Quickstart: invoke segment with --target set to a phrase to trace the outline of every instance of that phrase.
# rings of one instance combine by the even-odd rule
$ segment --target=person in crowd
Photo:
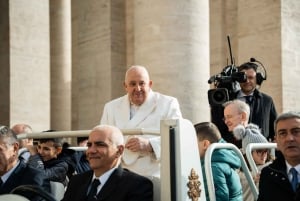
[[[71,146],[67,143],[64,143],[63,148],[61,155],[65,158],[66,158],[69,165],[68,178],[70,178],[74,175],[72,174],[79,174],[87,171],[91,169],[88,161],[86,157],[85,151],[75,150],[68,148]],[[86,137],[78,137],[77,139],[77,143],[78,147],[87,147],[87,142],[88,138]],[[71,171],[69,170],[72,169]]]
[[[105,104],[100,124],[106,124],[115,126],[121,129],[127,129],[142,128],[160,131],[160,121],[163,119],[168,119],[181,118],[182,116],[178,102],[176,98],[168,96],[152,91],[152,81],[146,68],[142,66],[132,66],[127,71],[125,76],[124,87],[127,93],[126,95],[111,101]],[[123,158],[122,166],[143,175],[151,175],[159,177],[160,175],[160,137],[149,135],[144,135],[142,136],[133,136],[126,138],[125,152]]]
[[[216,200],[219,201],[229,200],[234,201],[243,201],[242,192],[242,188],[239,176],[236,170],[241,167],[241,162],[239,158],[234,151],[227,149],[216,149],[212,155],[211,162],[213,178],[214,183]],[[203,122],[195,125],[196,132],[198,141],[198,146],[202,167],[202,171],[205,187],[205,192],[207,200],[209,200],[208,189],[206,178],[204,160],[205,162],[205,153],[209,146],[213,143],[227,143],[221,137],[221,135],[217,127],[213,123],[209,122]]]
[[[259,192],[258,201],[281,201],[283,200],[296,201],[300,200],[300,190],[299,186],[300,170],[300,112],[286,112],[279,115],[275,121],[274,125],[275,133],[275,138],[279,152],[272,164],[262,169],[260,177],[259,188]]]
[[[227,126],[229,131],[232,132],[236,126],[241,125],[245,127],[249,124],[248,123],[250,111],[249,104],[248,106],[245,102],[238,100],[231,100],[233,101],[229,101],[223,104],[224,108],[224,121]]]
[[[239,72],[243,72],[246,74],[247,78],[246,82],[240,82],[240,90],[236,94],[236,98],[245,102],[249,104],[250,108],[249,123],[253,123],[259,126],[262,131],[262,134],[270,141],[274,141],[274,129],[273,125],[275,120],[277,116],[275,105],[272,98],[268,95],[259,91],[257,86],[261,85],[263,81],[263,77],[261,73],[257,72],[258,66],[255,62],[246,62],[238,67]]]
[[[89,137],[77,137],[77,145],[80,147],[86,147],[87,146],[88,138]]]
[[[65,194],[62,200],[63,201],[102,200],[111,200],[134,201],[153,201],[153,183],[147,178],[139,175],[126,169],[124,169],[120,166],[121,158],[125,148],[123,135],[119,129],[113,126],[105,125],[98,125],[92,129],[89,135],[86,154],[92,170],[84,173],[75,175],[71,178]]]
[[[247,127],[242,126],[244,125],[239,125],[234,128],[233,133],[235,137],[235,138],[243,140],[242,141],[242,152],[244,156],[245,161],[247,162],[246,151],[247,146],[251,143],[268,143],[267,139],[261,134],[260,130],[257,125],[249,123]],[[258,184],[260,177],[260,172],[262,168],[268,165],[272,162],[272,158],[273,158],[270,153],[270,150],[266,149],[254,149],[251,154],[259,172],[259,173],[255,175],[253,173],[253,178],[256,185],[258,186]],[[241,182],[243,189],[243,201],[253,201],[254,197],[248,182],[242,169],[239,171],[239,175],[241,180]],[[249,163],[248,163],[248,167],[250,171],[252,171],[250,166]]]
[[[46,176],[46,178],[50,180],[50,181],[59,182],[65,185],[66,187],[68,180],[68,176],[67,178],[69,165],[66,158],[61,156],[60,154],[62,150],[62,139],[60,138],[41,138],[43,139],[39,139],[39,142],[36,151],[31,150],[31,156],[29,159],[28,164],[33,167],[43,170],[43,171]],[[54,130],[49,130],[45,132],[50,132]]]
[[[75,172],[78,174],[85,172],[91,169],[88,161],[86,157],[86,155],[85,151],[76,151],[74,156],[77,162],[75,163],[77,164],[75,168]],[[77,140],[77,145],[80,147],[87,147],[88,138],[86,137],[78,137]]]
[[[23,160],[19,160],[18,154],[19,148],[19,143],[16,136],[11,129],[6,126],[0,125],[0,194],[7,194],[17,187],[24,185],[30,185],[38,187],[47,192],[50,192],[50,184],[43,172],[37,169],[31,167],[26,164]],[[33,192],[25,192],[21,194],[30,200],[39,200],[41,199],[38,195]]]
[[[234,136],[233,133],[234,128],[239,125],[241,125],[245,127],[249,124],[248,123],[250,112],[250,107],[244,102],[240,100],[236,99],[234,100],[225,102],[223,105],[224,109],[224,123],[225,123],[227,127],[229,132]],[[239,140],[234,137],[232,138],[235,139],[231,142],[229,142],[235,144],[238,148],[242,148],[241,140]]]
[[[25,163],[27,163],[31,154],[30,155],[30,151],[28,149],[28,145],[29,147],[33,146],[33,139],[31,138],[28,138],[24,139],[19,139],[19,158],[23,160],[24,160]],[[24,133],[32,133],[32,129],[30,125],[21,123],[20,124],[16,124],[11,128],[12,130],[16,135]]]

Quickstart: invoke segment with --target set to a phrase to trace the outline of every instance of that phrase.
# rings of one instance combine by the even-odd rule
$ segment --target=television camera
[[[238,72],[238,69],[234,64],[231,51],[230,40],[229,36],[227,36],[228,40],[229,47],[231,59],[231,65],[229,65],[223,68],[222,72],[216,75],[213,75],[208,81],[209,84],[214,84],[215,89],[209,89],[208,94],[209,104],[212,106],[217,105],[221,105],[226,102],[233,99],[234,97],[235,92],[236,92],[240,89],[239,82],[246,82],[247,80],[246,74],[243,72]]]
[[[233,99],[235,93],[240,89],[239,82],[246,82],[247,78],[244,72],[238,72],[238,71],[237,67],[233,65],[229,65],[224,68],[221,73],[212,76],[208,81],[209,84],[214,84],[215,89],[210,89],[208,92],[209,104],[212,105],[219,105]]]
[[[214,84],[214,89],[208,90],[208,98],[210,106],[211,114],[211,121],[217,126],[221,133],[223,138],[228,142],[235,142],[233,135],[229,133],[228,129],[223,120],[224,116],[223,111],[224,111],[223,104],[228,101],[234,99],[235,94],[240,88],[239,82],[246,82],[247,78],[245,72],[239,72],[237,67],[234,64],[231,51],[230,42],[229,36],[227,36],[229,46],[231,61],[231,65],[227,65],[227,66],[223,68],[222,72],[216,75],[213,75],[208,81],[209,84]]]

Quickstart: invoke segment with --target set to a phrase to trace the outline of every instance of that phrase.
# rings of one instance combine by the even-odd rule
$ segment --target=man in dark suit
[[[246,82],[241,82],[240,85],[241,89],[236,94],[236,98],[241,100],[245,102],[250,106],[250,110],[249,123],[252,123],[258,125],[262,132],[262,133],[268,140],[273,141],[274,139],[274,134],[275,134],[273,125],[277,115],[276,109],[272,97],[266,94],[261,92],[257,89],[257,85],[261,87],[262,81],[266,79],[266,75],[262,75],[262,73],[258,72],[258,65],[254,62],[246,62],[238,67],[239,72],[244,72],[247,76]]]
[[[121,157],[124,150],[124,139],[120,130],[116,127],[104,125],[94,127],[91,132],[87,144],[88,148],[86,152],[87,158],[90,164],[91,170],[87,172],[73,176],[70,181],[66,192],[62,201],[88,201],[92,200],[111,201],[153,201],[153,183],[147,178],[120,167]]]
[[[292,112],[288,112],[280,115],[278,117],[275,121],[275,129],[276,133],[275,138],[277,143],[277,147],[280,152],[272,164],[262,169],[262,171],[260,176],[258,201],[280,201],[284,200],[295,201],[299,201],[300,199],[300,132],[300,113]]]
[[[0,126],[0,194],[6,194],[10,192],[17,187],[24,185],[32,185],[37,187],[41,187],[44,191],[50,192],[50,185],[48,180],[46,180],[45,175],[40,171],[29,166],[22,160],[18,160],[19,143],[16,136],[12,131],[12,130],[5,126]],[[38,200],[37,195],[32,192],[26,192],[26,194],[22,194],[26,197],[31,200]]]

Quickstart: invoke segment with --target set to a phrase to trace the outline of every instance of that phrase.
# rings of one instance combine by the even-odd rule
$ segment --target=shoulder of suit
[[[89,178],[93,177],[93,170],[88,170],[88,171],[78,174],[73,175],[71,178],[72,179],[78,179],[76,180],[81,179],[79,180],[85,179],[83,180],[87,179],[91,179]]]
[[[272,100],[272,97],[267,94],[264,93],[259,91],[259,90],[256,89],[254,93],[255,93],[256,96],[259,96],[263,98]]]
[[[125,168],[123,168],[122,171],[123,171],[123,175],[127,177],[129,177],[137,179],[141,179],[150,180],[150,179],[142,175],[136,173]]]

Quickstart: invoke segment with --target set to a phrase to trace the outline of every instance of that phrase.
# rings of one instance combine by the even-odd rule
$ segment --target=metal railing
[[[277,147],[277,143],[251,143],[247,145],[246,150],[246,156],[251,169],[253,175],[257,175],[259,172],[259,171],[252,156],[252,150],[259,149],[276,149]]]
[[[26,133],[18,134],[17,137],[19,139],[31,138],[36,139],[49,138],[64,137],[68,138],[69,137],[87,137],[91,131],[92,130],[79,130],[75,131],[64,131],[44,132]],[[125,135],[146,135],[144,134],[151,135],[160,135],[160,131],[159,130],[155,130],[139,128],[137,129],[121,129],[122,133]]]
[[[205,172],[207,180],[207,183],[210,201],[214,201],[216,200],[214,183],[213,179],[213,175],[211,170],[211,161],[212,155],[215,149],[230,149],[234,151],[240,159],[241,161],[242,169],[250,186],[250,188],[254,196],[255,201],[258,197],[258,191],[256,187],[250,171],[244,158],[242,153],[241,152],[234,144],[228,143],[212,143],[208,148],[205,154]]]

